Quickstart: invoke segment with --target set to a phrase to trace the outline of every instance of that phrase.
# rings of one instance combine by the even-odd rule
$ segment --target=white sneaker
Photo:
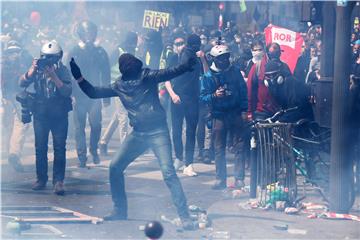
[[[190,165],[184,168],[183,173],[183,174],[191,177],[193,176],[197,176],[197,174],[194,170],[193,168],[193,164],[190,164]]]
[[[180,161],[177,157],[174,162],[174,167],[176,172],[177,171],[182,170],[184,168],[184,164],[181,160]]]

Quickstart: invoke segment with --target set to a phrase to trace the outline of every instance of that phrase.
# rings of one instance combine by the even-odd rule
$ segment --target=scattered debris
[[[275,207],[277,211],[284,211],[286,206],[286,201],[276,201],[275,203]]]
[[[190,205],[188,208],[191,214],[190,217],[195,221],[199,228],[200,229],[204,229],[211,226],[211,220],[208,218],[207,211],[198,206],[194,205]]]
[[[167,218],[165,215],[161,215],[160,217],[161,221],[170,223],[171,224],[178,227],[182,226],[182,224],[180,218],[176,218],[172,219]]]
[[[199,213],[205,213],[206,215],[206,210],[203,209],[195,205],[189,205],[188,208],[190,212]]]
[[[307,210],[322,210],[327,211],[328,209],[329,208],[325,205],[321,204],[317,204],[309,202],[308,203],[304,202],[306,203],[301,203],[301,207]]]
[[[103,222],[103,218],[94,217],[87,215],[78,212],[63,208],[51,206],[37,206],[33,207],[23,206],[4,206],[0,208],[4,215],[16,217],[16,222],[23,223],[41,224],[42,223],[90,223],[97,224]]]
[[[284,212],[287,214],[292,215],[300,213],[298,212],[300,211],[296,208],[292,207],[286,207]]]
[[[296,229],[291,228],[287,229],[287,232],[291,234],[304,235],[308,234],[307,233],[307,230],[300,229]]]
[[[277,230],[281,230],[284,231],[288,230],[288,225],[286,224],[284,225],[276,225],[272,226]]]
[[[145,229],[145,225],[139,225],[138,230],[140,231],[144,231]]]
[[[318,215],[319,218],[333,219],[337,219],[352,220],[360,222],[360,217],[358,216],[353,215],[349,214],[339,214],[331,212],[325,212],[323,213]]]
[[[217,231],[210,233],[208,239],[212,240],[213,239],[230,239],[230,233],[227,231]]]

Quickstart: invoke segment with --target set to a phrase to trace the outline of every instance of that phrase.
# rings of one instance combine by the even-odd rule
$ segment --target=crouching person
[[[180,182],[174,169],[171,151],[171,144],[166,119],[166,114],[160,103],[158,95],[158,83],[171,79],[191,70],[195,63],[195,59],[191,59],[186,63],[173,68],[158,70],[151,70],[147,68],[143,68],[143,63],[131,54],[126,53],[119,56],[119,69],[122,75],[111,87],[97,87],[93,86],[83,78],[79,68],[73,59],[70,63],[72,75],[77,81],[82,91],[91,98],[102,98],[119,97],[123,105],[128,112],[129,120],[133,130],[125,139],[110,165],[110,185],[114,207],[113,212],[109,215],[104,217],[105,220],[126,220],[128,215],[127,211],[128,209],[125,185],[124,172],[128,165],[148,149],[151,148],[158,159],[164,180],[170,190],[173,202],[177,209],[178,214],[182,221],[184,230],[192,230],[194,226],[189,216],[186,199]]]
[[[48,157],[47,159],[49,133],[52,133],[54,153],[53,176],[54,193],[60,195],[64,195],[64,187],[63,185],[65,173],[66,159],[66,143],[68,127],[68,113],[72,108],[70,95],[72,91],[71,82],[71,76],[68,70],[61,62],[63,51],[57,42],[53,40],[43,46],[40,53],[41,55],[40,59],[34,59],[31,67],[20,79],[20,86],[26,89],[32,84],[35,91],[32,95],[33,97],[30,109],[33,115],[33,125],[35,137],[36,171],[37,179],[32,188],[34,190],[41,190],[45,189],[48,178]]]

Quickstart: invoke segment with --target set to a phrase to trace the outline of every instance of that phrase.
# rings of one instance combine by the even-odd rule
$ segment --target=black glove
[[[194,69],[194,65],[196,65],[197,61],[198,60],[194,57],[190,57],[192,58],[189,58],[187,62],[184,64],[188,72],[189,71],[193,71]]]
[[[71,58],[70,64],[71,72],[73,76],[76,80],[82,77],[82,75],[79,67],[76,63],[74,59],[75,58]]]

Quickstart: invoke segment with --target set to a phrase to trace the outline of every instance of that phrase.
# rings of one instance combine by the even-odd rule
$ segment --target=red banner
[[[272,25],[270,25],[264,29],[265,34],[266,46],[270,43],[274,42],[278,43],[281,47],[282,52],[281,56],[281,60],[286,63],[287,63],[292,73],[293,73],[299,56],[301,55],[301,50],[303,42],[304,41],[300,33],[295,32],[287,29]]]

